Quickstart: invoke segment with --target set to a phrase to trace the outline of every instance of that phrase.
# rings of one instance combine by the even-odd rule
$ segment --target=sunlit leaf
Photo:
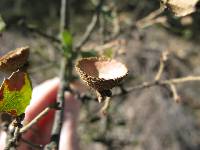
[[[62,41],[64,45],[68,45],[68,46],[72,45],[73,40],[72,39],[72,35],[70,33],[70,31],[69,33],[66,29],[62,34]]]
[[[168,8],[178,17],[180,17],[188,15],[196,11],[196,5],[199,0],[161,0],[164,4]]]
[[[0,14],[0,33],[5,29],[6,25],[1,16]]]
[[[4,79],[4,80],[0,88],[0,112],[5,112],[10,114],[13,116],[18,116],[22,114],[25,110],[31,99],[32,91],[31,81],[30,80],[27,73],[23,72],[19,71],[14,72],[8,79]]]
[[[61,40],[62,40],[63,49],[64,53],[67,57],[70,57],[72,52],[72,48],[73,40],[72,35],[70,33],[70,31],[69,33],[66,29],[62,34]]]

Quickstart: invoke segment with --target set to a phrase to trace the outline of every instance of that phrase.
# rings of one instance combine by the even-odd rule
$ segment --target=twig
[[[20,132],[21,134],[24,133],[29,129],[35,124],[43,117],[49,112],[50,109],[51,111],[51,107],[48,107],[46,108],[39,114],[30,122],[22,128],[21,127]]]
[[[12,126],[14,127],[9,131],[8,138],[6,140],[6,147],[5,145],[4,150],[10,150],[11,147],[16,147],[17,145],[17,141],[18,141],[21,134],[20,133],[20,129],[22,126],[21,122],[22,122],[24,118],[24,114],[21,115],[16,117],[15,120],[11,123],[11,127]]]
[[[51,142],[47,145],[46,145],[45,149],[50,150],[57,150],[59,147],[60,133],[62,125],[64,112],[64,93],[66,89],[67,83],[66,77],[67,71],[65,70],[70,69],[67,66],[67,59],[65,56],[62,61],[61,70],[60,79],[61,81],[57,97],[57,101],[59,109],[59,110],[56,111],[54,121],[52,130],[51,135]]]
[[[93,44],[88,44],[88,45],[83,47],[82,50],[86,50],[85,51],[89,49],[94,49],[96,51],[101,52],[107,49],[115,49],[115,51],[119,51],[123,48],[124,48],[126,44],[127,44],[125,40],[121,39],[117,39],[117,40],[110,41],[102,45],[95,44],[91,43]]]
[[[59,42],[61,41],[52,35],[48,34],[44,32],[39,29],[38,28],[38,27],[27,23],[27,22],[23,16],[14,16],[14,18],[7,22],[7,28],[12,27],[12,26],[22,28],[34,33],[35,33],[51,41],[57,43],[61,43]]]
[[[59,149],[60,132],[61,132],[62,125],[64,114],[64,104],[65,100],[64,97],[64,93],[66,90],[66,88],[69,88],[69,83],[71,75],[72,67],[72,63],[70,59],[69,59],[63,54],[61,62],[60,75],[60,81],[61,81],[57,96],[57,102],[59,109],[55,111],[55,116],[51,133],[51,139],[50,143],[45,146],[45,149],[48,150],[55,150]],[[63,32],[65,27],[69,30],[69,18],[70,14],[69,7],[69,0],[61,0],[61,5],[62,3],[61,10],[60,29],[60,35]],[[66,20],[67,18],[67,22]]]
[[[94,30],[95,26],[96,26],[98,18],[97,15],[94,15],[92,18],[91,22],[88,26],[85,33],[84,34],[82,38],[75,48],[77,49],[81,49],[79,48],[81,47],[86,43],[89,38],[89,34],[90,36]]]
[[[12,147],[15,147],[16,146],[16,142],[17,142],[19,136],[19,132],[20,128],[19,127],[15,127],[14,135],[13,138],[9,139],[7,144],[4,149],[4,150],[8,150]]]
[[[167,84],[178,84],[187,82],[196,81],[200,81],[200,76],[186,76],[188,77],[177,78],[166,80],[160,81],[161,86],[162,85]]]
[[[45,38],[50,40],[51,41],[55,42],[56,43],[60,43],[60,40],[55,37],[44,32],[43,32],[36,27],[28,25],[26,22],[24,22],[21,24],[21,28],[22,27],[30,31],[31,32],[35,33]]]
[[[15,136],[17,131],[17,127],[14,127],[11,132],[14,132],[9,134],[11,135],[6,135],[10,137],[6,137],[9,139],[6,139],[6,147],[5,145],[4,150],[8,150],[12,147],[15,146],[16,139],[16,135],[15,137],[14,139],[14,134]]]
[[[196,81],[200,81],[200,76],[189,76],[187,77],[175,78],[167,80],[154,81],[150,82],[145,82],[139,85],[131,87],[128,90],[127,88],[127,92],[129,92],[143,89],[155,86],[167,85],[174,84],[179,84],[183,83]]]
[[[57,102],[59,106],[60,109],[56,111],[54,121],[52,130],[51,135],[51,140],[49,144],[45,146],[45,149],[48,150],[55,150],[59,149],[60,132],[61,130],[63,120],[64,110],[64,93],[66,90],[66,89],[70,90],[69,85],[69,81],[71,80],[72,72],[72,66],[73,68],[72,61],[73,61],[72,58],[68,58],[63,55],[62,61],[60,78],[61,82],[58,93],[57,98]],[[63,32],[65,27],[69,30],[70,15],[69,8],[69,0],[61,0],[61,5],[62,3],[61,9],[61,13],[60,30],[60,34]],[[84,35],[79,45],[75,47],[75,50],[79,50],[89,38],[95,26],[98,19],[99,14],[101,9],[101,5],[102,5],[104,0],[101,0],[99,4],[96,9],[97,10],[97,14],[96,17],[98,18],[93,19],[91,24],[89,25],[88,29]]]
[[[162,12],[163,14],[164,9],[165,8],[161,7],[157,9],[152,12],[145,17],[140,20],[139,19],[139,23],[141,21],[147,20],[151,20],[155,18],[161,14]]]
[[[69,4],[69,0],[61,0],[61,4],[60,15],[60,34],[62,34],[64,30],[65,29],[69,29],[70,20],[70,16],[69,7],[70,9]]]
[[[172,92],[174,101],[178,103],[180,102],[180,96],[179,96],[175,85],[173,84],[169,84],[170,86],[170,88]]]
[[[163,13],[164,9],[165,8],[161,7],[160,8],[152,12],[148,15],[145,17],[141,19],[136,22],[136,26],[139,28],[143,28],[147,26],[152,25],[156,23],[162,23],[166,22],[166,17],[161,16],[159,16]]]
[[[168,58],[168,54],[169,54],[167,50],[166,50],[162,52],[160,59],[160,65],[157,73],[155,77],[155,78],[156,81],[160,80],[161,77],[164,70],[165,65],[165,61],[166,62]]]
[[[101,10],[103,4],[105,0],[100,0],[99,3],[96,8],[96,13],[94,14],[90,23],[87,27],[86,31],[80,41],[75,47],[75,49],[79,50],[89,39],[96,26],[99,19],[99,17]]]

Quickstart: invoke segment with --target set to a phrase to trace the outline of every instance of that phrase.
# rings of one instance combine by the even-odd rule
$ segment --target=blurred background
[[[90,39],[83,47],[83,51],[91,53],[95,55],[104,55],[118,59],[127,64],[129,70],[129,74],[123,85],[124,88],[140,84],[146,81],[153,81],[159,67],[160,57],[161,53],[167,49],[170,53],[161,79],[168,79],[193,75],[200,76],[200,40],[199,36],[200,30],[200,16],[198,11],[188,16],[180,18],[176,17],[167,11],[158,14],[154,20],[143,20],[142,24],[140,20],[147,16],[151,13],[155,14],[160,6],[160,0],[111,0],[105,2],[102,8],[102,15],[95,30]],[[127,93],[112,98],[112,104],[106,117],[99,117],[99,111],[101,105],[96,101],[86,100],[82,101],[78,130],[81,148],[89,150],[161,150],[199,150],[200,148],[200,89],[200,82],[191,82],[177,85],[177,90],[180,97],[180,103],[177,104],[173,99],[172,93],[164,86],[157,86]],[[60,54],[57,39],[59,38],[60,2],[53,0],[0,0],[0,55],[21,46],[29,45],[31,50],[29,71],[34,87],[42,82],[59,74],[59,68]],[[74,37],[74,43],[78,42],[83,34],[95,11],[96,0],[73,0],[70,4],[70,10],[71,14],[70,27],[72,33]],[[118,92],[120,88],[116,87],[112,93]],[[0,80],[2,81],[4,77],[1,73]],[[89,89],[88,94],[93,94]],[[110,45],[107,49],[106,44]]]

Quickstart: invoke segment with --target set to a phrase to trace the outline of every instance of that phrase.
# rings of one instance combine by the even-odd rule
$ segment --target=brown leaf
[[[200,0],[161,0],[164,4],[168,8],[178,17],[182,17],[190,14],[196,11],[196,8],[195,7],[197,3]]]
[[[76,65],[76,69],[83,81],[88,85],[94,89],[98,91],[110,90],[112,88],[116,86],[127,76],[128,72],[128,70],[126,66],[122,63],[116,60],[103,57],[87,57],[89,58],[85,58],[79,59]]]
[[[27,61],[29,54],[29,47],[20,47],[22,48],[18,48],[15,50],[11,51],[4,55],[5,56],[0,57],[0,71],[6,72],[15,71],[23,66]]]

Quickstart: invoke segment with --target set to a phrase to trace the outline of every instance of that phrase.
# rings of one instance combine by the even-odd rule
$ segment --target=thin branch
[[[45,149],[50,150],[55,150],[59,148],[60,133],[62,126],[63,119],[64,113],[64,93],[66,89],[67,84],[68,82],[66,78],[67,71],[66,70],[70,69],[66,66],[68,66],[68,62],[66,57],[63,57],[62,61],[60,77],[60,81],[61,81],[57,97],[57,101],[59,109],[60,110],[56,110],[55,115],[53,126],[51,134],[51,142],[47,145],[46,145]]]
[[[91,22],[88,26],[85,33],[84,34],[82,38],[75,48],[78,49],[80,49],[88,40],[90,36],[94,30],[95,27],[97,23],[98,18],[97,15],[94,15],[92,18]]]
[[[51,41],[56,43],[60,43],[60,40],[55,37],[44,32],[43,32],[36,27],[28,25],[25,21],[24,23],[21,24],[21,28],[22,27],[30,31],[31,32],[35,33]]]
[[[94,14],[90,23],[87,27],[87,28],[83,36],[80,41],[75,47],[75,49],[79,50],[89,39],[95,28],[99,19],[99,17],[101,10],[103,4],[105,0],[100,0],[99,3],[96,8],[96,13]]]
[[[7,144],[4,149],[5,150],[10,150],[11,147],[15,147],[16,145],[16,143],[19,137],[19,132],[20,128],[19,127],[15,127],[14,135],[13,138],[9,139]]]
[[[29,129],[35,124],[43,117],[51,110],[51,107],[48,107],[46,108],[39,114],[30,122],[22,128],[20,129],[20,133],[24,133]]]
[[[130,92],[143,89],[155,86],[167,85],[174,84],[179,84],[189,82],[200,81],[200,76],[189,76],[187,77],[175,78],[167,80],[154,81],[150,82],[143,82],[143,83],[136,86],[130,87],[128,90],[127,88],[127,92]]]
[[[161,77],[164,70],[165,64],[166,60],[167,62],[168,56],[169,54],[167,50],[166,50],[162,52],[160,59],[160,65],[157,73],[155,77],[156,82],[157,81],[160,80]]]
[[[60,34],[62,34],[64,30],[65,29],[69,29],[70,21],[70,16],[69,7],[70,9],[69,4],[69,0],[61,0],[61,4],[60,15]]]
[[[8,134],[8,136],[6,140],[6,147],[5,145],[4,150],[9,150],[13,147],[16,147],[17,145],[17,141],[18,141],[21,134],[20,133],[20,129],[22,126],[21,122],[23,121],[25,115],[23,114],[21,115],[16,117],[15,119],[11,124],[12,128],[10,130]]]
[[[53,36],[43,32],[36,28],[27,26],[27,30],[28,29],[32,32],[34,32],[43,37],[57,43],[60,43],[60,40]]]
[[[200,76],[186,76],[188,77],[177,78],[166,80],[165,80],[158,82],[162,85],[163,85],[166,84],[164,85],[169,84],[178,84],[187,82],[196,81],[200,81]]]
[[[150,13],[146,16],[140,20],[139,21],[139,22],[145,20],[151,20],[155,18],[161,14],[162,14],[165,8],[161,7],[157,9]]]
[[[60,86],[58,91],[57,98],[58,110],[56,110],[54,119],[53,126],[51,133],[51,138],[50,143],[45,146],[45,149],[48,150],[55,150],[59,149],[59,146],[60,134],[62,126],[64,114],[64,103],[65,101],[64,94],[66,90],[69,86],[70,76],[71,78],[72,65],[72,61],[69,59],[63,54],[61,61],[60,76]],[[60,33],[61,35],[65,28],[68,30],[69,30],[70,14],[69,8],[70,8],[69,4],[69,0],[61,0],[61,4],[62,4],[61,8],[60,25]]]
[[[180,96],[179,96],[175,85],[173,84],[169,84],[170,86],[170,88],[172,92],[174,101],[178,103],[180,103]]]
[[[166,17],[163,16],[159,16],[163,13],[164,9],[165,8],[161,7],[160,8],[152,12],[148,15],[145,17],[141,19],[136,22],[136,27],[140,28],[144,28],[144,27],[152,25],[158,23],[165,23],[166,21]]]
[[[61,81],[57,97],[57,102],[58,106],[60,109],[55,112],[55,116],[52,130],[51,135],[51,139],[50,143],[45,146],[45,149],[48,150],[54,150],[59,149],[60,132],[61,132],[62,125],[64,113],[64,103],[65,99],[64,98],[64,94],[67,88],[70,92],[69,83],[70,79],[71,81],[72,71],[72,66],[73,68],[72,60],[73,62],[72,58],[68,58],[63,55],[61,66],[60,71],[61,69],[60,78]],[[63,32],[65,27],[69,30],[70,15],[69,8],[69,0],[60,0],[62,1],[61,4],[62,4],[61,9],[61,13],[60,30],[60,34]],[[96,9],[97,11],[97,18],[93,19],[92,23],[90,24],[88,28],[89,28],[84,35],[82,41],[81,39],[81,43],[74,49],[78,51],[82,46],[89,38],[95,26],[98,19],[99,14],[104,0],[101,0],[99,4]]]
[[[56,43],[60,43],[60,40],[55,37],[52,35],[46,33],[41,30],[36,26],[30,24],[21,16],[22,17],[17,17],[15,18],[14,16],[13,21],[11,21],[7,22],[7,28],[13,27],[17,27],[25,29],[30,32],[35,33],[51,41]]]

